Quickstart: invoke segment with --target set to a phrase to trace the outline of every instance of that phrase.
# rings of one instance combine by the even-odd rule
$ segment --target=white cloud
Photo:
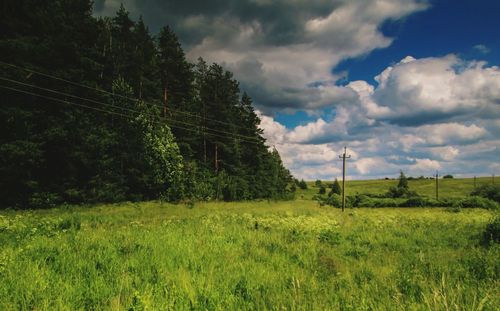
[[[483,54],[487,54],[491,52],[491,50],[486,46],[482,44],[478,44],[479,45],[475,45],[473,48]]]
[[[352,0],[335,2],[328,14],[304,14],[308,9],[306,5],[310,1],[300,1],[288,2],[289,9],[296,28],[293,37],[284,43],[278,40],[281,34],[272,32],[264,20],[256,18],[251,20],[238,16],[222,14],[207,20],[205,27],[218,30],[207,35],[198,43],[189,48],[187,55],[192,61],[201,56],[210,62],[219,62],[235,73],[235,77],[241,82],[242,88],[252,94],[259,109],[265,112],[287,108],[307,110],[314,110],[324,107],[354,101],[355,93],[348,88],[337,87],[333,82],[341,77],[332,75],[331,68],[337,65],[341,60],[366,54],[378,48],[384,48],[391,44],[392,38],[385,37],[380,30],[382,23],[388,20],[397,20],[428,7],[425,2],[414,0]],[[266,11],[270,3],[259,3],[261,10]],[[301,6],[302,13],[298,11],[293,14],[293,7]],[[310,86],[319,82],[321,86]]]
[[[469,126],[457,123],[446,123],[442,124],[425,125],[416,129],[417,135],[424,139],[427,144],[439,146],[439,145],[456,144],[462,144],[474,142],[484,137],[487,133],[485,129],[474,124],[470,125]]]

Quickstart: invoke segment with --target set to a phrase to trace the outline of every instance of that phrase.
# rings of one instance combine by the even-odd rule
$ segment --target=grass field
[[[349,209],[344,213],[332,208],[319,208],[312,200],[299,200],[286,202],[199,203],[192,207],[151,202],[83,207],[64,207],[48,210],[20,212],[10,211],[0,212],[0,310],[185,310],[189,309],[226,310],[265,309],[274,310],[497,310],[500,305],[500,249],[498,245],[480,246],[481,234],[493,212],[479,209],[465,209],[457,214],[441,209]]]
[[[394,180],[360,180],[346,181],[346,195],[353,195],[358,193],[363,194],[382,194],[388,191],[389,187],[398,185],[398,179]],[[468,196],[474,189],[474,178],[463,178],[459,179],[454,178],[452,179],[439,179],[439,198],[458,198]],[[415,191],[420,195],[432,198],[435,198],[435,191],[436,187],[434,179],[414,179],[408,181],[409,189]],[[319,188],[315,187],[314,182],[308,182],[308,190],[299,190],[298,196],[307,199],[318,193]],[[476,179],[476,186],[478,187],[485,184],[492,184],[492,177],[481,177]],[[323,181],[323,184],[331,184],[333,181]]]

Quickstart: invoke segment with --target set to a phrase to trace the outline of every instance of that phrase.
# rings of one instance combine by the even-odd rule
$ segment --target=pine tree
[[[336,177],[334,181],[334,182],[331,186],[331,190],[328,195],[329,196],[333,195],[334,194],[341,195],[342,191],[342,189],[339,182],[338,181]]]

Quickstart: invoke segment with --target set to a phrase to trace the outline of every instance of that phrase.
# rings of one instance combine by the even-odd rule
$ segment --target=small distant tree
[[[341,195],[342,191],[342,189],[339,182],[338,183],[337,177],[334,182],[331,186],[331,190],[328,195],[331,196],[334,194]]]
[[[296,192],[296,184],[294,183],[292,183],[290,187],[290,191],[294,193]]]
[[[321,187],[322,185],[322,181],[320,180],[316,180],[315,183],[316,188],[317,187]]]
[[[449,175],[445,175],[444,174],[443,179],[453,179],[454,177],[453,176],[448,174]]]
[[[399,181],[397,187],[401,189],[406,189],[406,191],[409,187],[408,186],[408,181],[405,175],[401,169],[400,174]]]
[[[303,179],[301,180],[300,181],[298,185],[300,188],[304,190],[307,189],[307,184]]]
[[[326,192],[326,188],[322,185],[320,185],[319,192],[317,192],[321,195],[325,194]]]
[[[393,198],[408,197],[412,197],[419,196],[414,192],[409,190],[408,181],[408,180],[403,172],[404,171],[400,171],[399,181],[397,186],[389,188],[389,190],[387,194],[387,196]]]

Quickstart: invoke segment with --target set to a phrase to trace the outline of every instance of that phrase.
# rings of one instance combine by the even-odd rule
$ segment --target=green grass
[[[362,180],[346,181],[346,195],[353,195],[358,193],[363,194],[382,194],[388,191],[389,188],[398,184],[398,179],[394,180]],[[466,178],[454,179],[439,179],[439,198],[459,198],[467,196],[474,190],[474,178]],[[416,191],[419,195],[435,198],[435,179],[415,179],[413,180],[409,180],[408,183],[410,190]],[[308,182],[308,189],[304,190],[298,189],[297,193],[299,198],[302,197],[305,199],[313,198],[311,197],[319,192],[319,188],[315,187],[314,182]],[[476,186],[478,187],[485,184],[490,184],[492,181],[491,177],[481,177],[476,179]],[[328,184],[333,183],[330,181],[323,181],[324,184]]]
[[[472,209],[453,214],[442,209],[349,209],[344,213],[332,208],[320,208],[312,201],[300,200],[287,202],[207,203],[190,207],[152,202],[134,204],[102,205],[90,208],[76,207],[24,212],[0,211],[0,310],[178,310],[197,309],[220,310],[261,309],[280,310],[497,310],[500,303],[500,249],[497,244],[489,247],[480,246],[481,234],[492,215],[492,211]]]

